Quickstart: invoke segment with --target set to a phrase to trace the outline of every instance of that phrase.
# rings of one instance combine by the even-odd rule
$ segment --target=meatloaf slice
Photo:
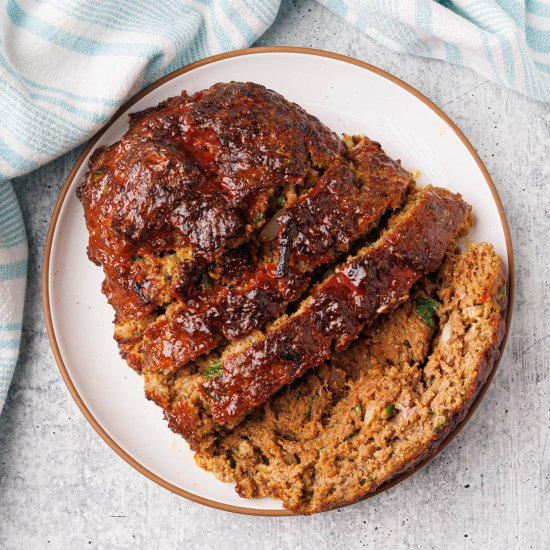
[[[403,211],[389,219],[388,227],[376,242],[365,247],[316,287],[293,315],[280,317],[264,333],[255,333],[228,346],[221,359],[207,365],[180,370],[174,377],[145,372],[146,395],[165,408],[171,429],[183,435],[195,449],[207,444],[224,425],[231,427],[239,423],[253,407],[265,401],[280,388],[301,376],[309,369],[322,363],[331,353],[331,349],[343,349],[355,338],[362,328],[379,314],[390,312],[407,299],[411,286],[425,274],[437,269],[450,242],[470,223],[470,207],[457,196],[443,189],[428,187],[411,195]]]
[[[225,341],[231,341],[261,327],[268,321],[284,311],[289,303],[298,299],[308,286],[313,270],[347,252],[351,244],[371,231],[387,211],[400,207],[405,194],[415,185],[411,175],[397,163],[386,156],[379,144],[364,137],[347,138],[349,149],[346,161],[332,164],[313,187],[296,199],[292,205],[282,207],[260,236],[267,243],[256,249],[255,258],[241,273],[240,277],[226,279],[225,270],[211,271],[210,285],[199,293],[173,305],[144,331],[142,344],[133,348],[133,354],[139,354],[144,368],[150,370],[174,370],[203,354],[207,353]]]
[[[461,254],[456,250],[450,250],[443,265],[434,276],[423,280],[412,294],[412,299],[390,315],[381,318],[346,351],[334,354],[326,364],[308,373],[262,406],[231,432],[218,435],[209,448],[196,455],[197,463],[224,481],[236,481],[238,494],[248,498],[269,496],[282,499],[286,508],[298,513],[308,514],[338,507],[360,500],[388,480],[409,469],[433,453],[466,413],[492,369],[504,333],[506,305],[506,277],[503,263],[489,244],[480,243]],[[427,297],[435,300],[434,331],[426,322],[432,321],[422,309]]]

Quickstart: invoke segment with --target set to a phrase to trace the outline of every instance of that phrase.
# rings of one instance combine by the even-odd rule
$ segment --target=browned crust
[[[227,269],[220,269],[220,276],[209,292],[199,294],[177,304],[176,308],[149,325],[139,340],[140,345],[132,344],[141,354],[144,369],[152,372],[174,370],[210,351],[260,328],[285,310],[289,303],[298,299],[307,288],[313,271],[320,266],[334,261],[339,255],[348,252],[352,243],[364,237],[377,225],[384,214],[400,206],[407,192],[415,186],[411,175],[385,154],[380,145],[363,136],[346,138],[350,160],[349,165],[340,159],[331,165],[308,192],[300,195],[293,204],[280,209],[277,226],[277,238],[271,243],[275,250],[265,243],[267,250],[260,246],[250,265],[244,266],[233,282],[236,288],[227,288]],[[170,351],[166,351],[166,341],[171,342]]]

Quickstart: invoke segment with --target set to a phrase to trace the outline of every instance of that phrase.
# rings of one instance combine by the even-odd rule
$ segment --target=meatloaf
[[[428,186],[418,190],[411,174],[366,136],[338,136],[313,116],[275,92],[255,83],[223,82],[189,96],[186,92],[130,116],[129,129],[118,142],[92,153],[86,178],[78,190],[89,232],[88,257],[105,271],[102,289],[115,312],[115,337],[124,360],[144,377],[145,394],[162,408],[170,428],[188,440],[200,465],[224,481],[234,481],[241,497],[279,497],[290,511],[308,514],[356,501],[431,454],[468,409],[495,360],[503,333],[506,299],[503,263],[489,244],[478,244],[461,254],[455,240],[469,229],[472,208],[449,190]]]
[[[408,298],[409,289],[424,275],[438,268],[449,245],[470,223],[470,208],[460,197],[440,188],[427,187],[410,195],[403,210],[389,219],[388,226],[379,239],[361,249],[313,289],[294,314],[281,316],[263,333],[256,333],[227,347],[221,358],[197,370],[181,369],[175,377],[146,372],[146,394],[165,409],[172,429],[182,434],[196,450],[208,445],[223,424],[233,427],[255,406],[263,402],[284,385],[288,384],[328,358],[333,350],[345,349],[361,330],[379,314],[387,314]]]
[[[197,463],[224,481],[235,481],[237,492],[247,498],[269,496],[282,499],[285,507],[294,512],[308,514],[349,504],[362,498],[393,477],[409,469],[434,452],[441,442],[464,416],[491,371],[504,333],[506,304],[506,278],[503,264],[490,245],[482,243],[462,254],[452,247],[436,275],[425,277],[413,290],[411,299],[390,315],[380,318],[346,351],[336,353],[320,367],[308,373],[271,399],[232,431],[218,434],[209,447],[196,455]],[[433,305],[430,314],[423,311],[426,301]]]

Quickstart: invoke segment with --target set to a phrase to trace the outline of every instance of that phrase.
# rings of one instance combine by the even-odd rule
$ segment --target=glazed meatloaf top
[[[380,145],[362,136],[341,141],[315,118],[269,89],[253,84],[234,83],[216,85],[204,92],[170,99],[156,107],[131,116],[130,130],[110,148],[97,150],[90,160],[90,170],[80,190],[90,236],[88,252],[91,259],[103,266],[105,277],[103,289],[115,311],[115,335],[122,355],[135,370],[173,370],[268,323],[305,292],[316,269],[335,260],[375,227],[386,212],[399,207],[406,193],[415,185],[411,175],[383,153]]]
[[[130,129],[120,140],[106,149],[98,148],[88,161],[90,169],[80,190],[90,237],[88,251],[90,259],[105,269],[105,291],[119,318],[140,318],[172,300],[179,287],[186,287],[190,261],[201,264],[215,260],[225,249],[234,247],[259,231],[274,200],[290,188],[308,185],[317,177],[316,170],[325,169],[344,152],[345,146],[329,129],[298,106],[287,101],[277,93],[252,83],[219,84],[190,97],[185,94],[168,100],[157,107],[132,115]],[[166,264],[175,262],[174,270]]]

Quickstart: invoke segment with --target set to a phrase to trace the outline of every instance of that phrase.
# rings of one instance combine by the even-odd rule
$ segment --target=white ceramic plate
[[[82,207],[75,193],[87,169],[87,158],[95,146],[112,144],[126,131],[128,113],[156,105],[162,100],[186,90],[192,93],[218,82],[235,80],[261,83],[299,104],[338,133],[363,133],[380,142],[391,157],[400,159],[406,168],[422,172],[419,182],[443,186],[461,194],[474,208],[476,223],[470,235],[472,241],[490,241],[512,268],[512,260],[508,229],[498,196],[485,169],[469,143],[449,119],[423,96],[397,79],[361,62],[326,52],[285,48],[264,48],[238,52],[209,59],[172,73],[143,92],[127,104],[102,134],[92,141],[69,175],[53,216],[44,263],[44,305],[50,339],[62,374],[77,403],[93,426],[117,453],[143,473],[168,488],[202,503],[233,511],[275,515],[283,513],[280,502],[270,499],[248,500],[239,498],[231,484],[224,484],[196,466],[187,444],[167,428],[160,409],[143,397],[142,380],[120,359],[112,334],[113,312],[101,292],[102,271],[88,260],[86,255],[87,237]]]

